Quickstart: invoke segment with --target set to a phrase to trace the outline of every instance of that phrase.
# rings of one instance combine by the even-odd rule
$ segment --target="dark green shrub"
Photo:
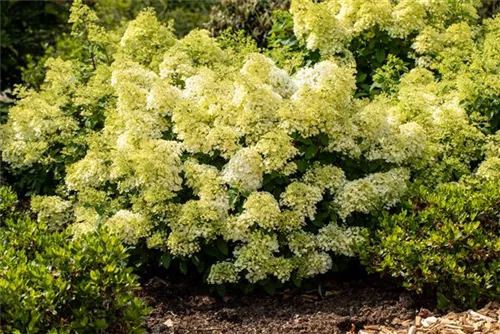
[[[0,84],[3,90],[21,81],[21,69],[34,59],[43,56],[46,47],[54,42],[56,36],[67,29],[68,11],[70,6],[70,2],[60,1],[29,1],[10,0],[1,2],[0,10],[1,14],[0,26],[1,42],[1,75]]]
[[[53,233],[47,225],[35,222],[25,214],[14,214],[15,197],[9,189],[2,187],[0,191],[0,199],[2,215],[2,227],[0,231],[0,261],[1,333],[138,333],[143,332],[141,324],[147,311],[142,301],[133,294],[139,287],[131,268],[126,268],[127,253],[119,241],[102,229],[97,232],[88,234],[77,240],[70,240],[68,233],[64,232]]]
[[[442,308],[453,306],[472,306],[500,296],[500,182],[486,182],[470,181],[459,183],[445,184],[432,191],[422,188],[407,203],[403,211],[397,214],[386,214],[381,220],[380,228],[370,236],[370,242],[366,249],[361,250],[361,256],[365,263],[374,271],[402,278],[405,288],[419,292],[437,291],[438,306]]]
[[[221,0],[219,5],[213,6],[210,16],[210,20],[207,25],[212,34],[217,36],[228,28],[239,30],[244,30],[248,35],[253,37],[257,42],[259,46],[265,46],[266,42],[265,40],[273,24],[272,12],[278,10],[285,10],[289,8],[290,0],[251,0],[247,1],[233,0]]]
[[[190,1],[180,0],[143,0],[139,1],[129,0],[98,0],[93,7],[100,18],[100,20],[107,28],[114,28],[123,23],[125,23],[134,18],[144,9],[150,7],[155,9],[159,20],[166,23],[173,19],[173,26],[177,36],[181,37],[187,34],[193,29],[200,28],[209,21],[210,10],[213,5],[219,3],[219,0]]]

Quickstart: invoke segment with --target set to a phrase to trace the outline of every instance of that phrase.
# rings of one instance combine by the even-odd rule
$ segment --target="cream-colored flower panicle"
[[[31,198],[31,209],[37,213],[37,218],[39,222],[46,224],[52,229],[57,230],[63,228],[65,224],[66,224],[73,219],[72,204],[70,201],[66,201],[57,196],[35,196]]]
[[[115,234],[122,239],[125,243],[133,245],[137,243],[140,238],[146,237],[149,233],[152,226],[150,222],[145,217],[140,214],[132,212],[128,210],[120,210],[114,215],[105,222],[105,224],[109,229],[111,233]]]
[[[222,175],[223,180],[228,184],[235,187],[248,192],[254,191],[260,188],[262,184],[264,171],[263,160],[261,156],[255,148],[243,148],[236,153],[223,168]]]
[[[405,169],[394,169],[388,172],[372,174],[364,178],[351,181],[346,183],[338,193],[334,200],[334,204],[341,218],[345,218],[354,212],[368,213],[376,209],[380,209],[384,207],[388,208],[394,206],[399,201],[406,191],[407,187],[406,183],[409,178],[409,172]]]

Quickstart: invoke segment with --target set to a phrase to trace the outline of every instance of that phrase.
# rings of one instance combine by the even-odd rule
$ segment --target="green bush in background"
[[[221,0],[186,1],[188,0],[143,0],[139,1],[129,0],[99,0],[95,1],[94,8],[102,23],[108,28],[112,28],[129,21],[133,19],[145,8],[154,8],[160,21],[166,23],[173,21],[174,31],[178,37],[184,36],[194,29],[203,27],[210,19],[210,12],[213,7],[218,5]]]
[[[214,36],[218,36],[222,32],[229,28],[236,30],[242,30],[254,39],[260,47],[266,46],[266,38],[273,24],[273,11],[282,10],[287,10],[290,4],[290,0],[250,0],[246,1],[232,0],[220,0],[220,4],[213,7],[210,13],[210,18],[207,27]]]
[[[12,88],[13,84],[21,82],[21,70],[28,64],[35,62],[36,64],[38,58],[43,56],[47,47],[54,44],[58,36],[63,32],[68,30],[67,22],[69,15],[69,8],[71,3],[63,1],[27,1],[9,0],[0,2],[1,21],[0,32],[1,36],[0,40],[1,52],[1,73],[0,86],[2,90]]]
[[[12,88],[14,84],[23,82],[31,87],[39,87],[44,77],[44,61],[50,57],[62,57],[66,60],[75,56],[75,47],[68,35],[70,31],[68,24],[69,10],[73,1],[49,0],[34,1],[8,0],[1,2],[1,41],[2,57],[0,86],[2,90]],[[155,9],[159,19],[163,22],[172,21],[176,33],[180,38],[193,29],[202,27],[209,22],[211,8],[219,4],[219,0],[190,1],[178,0],[85,0],[84,2],[96,11],[101,23],[107,28],[116,29],[135,17],[142,9],[150,7]]]
[[[178,36],[183,36],[193,29],[202,27],[209,20],[209,10],[213,2],[197,1],[164,0],[154,1],[138,1],[124,0],[114,1],[103,0],[95,2],[88,1],[91,8],[93,8],[100,24],[108,29],[123,31],[127,22],[136,17],[139,12],[146,8],[153,8],[157,14],[159,20],[165,23],[172,22],[175,31]],[[71,35],[69,25],[54,38],[50,44],[46,43],[44,55],[26,54],[26,66],[22,68],[22,81],[24,85],[39,89],[45,77],[45,61],[51,57],[59,57],[65,60],[75,59],[85,62],[95,56],[99,51],[100,45],[90,44],[86,41],[86,33],[84,27],[74,27]],[[79,31],[75,34],[75,28]]]

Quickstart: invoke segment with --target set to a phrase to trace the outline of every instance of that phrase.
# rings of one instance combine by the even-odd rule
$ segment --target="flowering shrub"
[[[348,60],[355,58],[358,71],[358,83],[365,92],[379,87],[374,79],[375,85],[370,87],[372,75],[376,80],[375,70],[387,59],[387,63],[394,62],[389,55],[396,56],[411,65],[431,70],[440,80],[443,90],[453,89],[459,102],[464,105],[470,114],[477,113],[488,123],[489,131],[494,132],[499,129],[500,117],[498,113],[500,84],[498,73],[499,55],[498,51],[499,23],[498,15],[493,19],[486,19],[479,25],[477,9],[483,4],[478,0],[458,1],[454,0],[436,1],[394,1],[332,0],[314,4],[311,0],[297,0],[292,2],[291,11],[293,17],[295,34],[311,51],[319,50],[324,58],[336,54]]]
[[[198,255],[210,247],[217,249],[208,264],[207,281],[218,284],[241,281],[257,282],[272,277],[281,282],[309,277],[329,271],[339,256],[355,256],[354,248],[363,242],[362,231],[368,225],[366,216],[397,205],[404,197],[410,182],[424,180],[431,185],[454,180],[471,172],[483,157],[483,144],[494,140],[484,133],[464,102],[462,86],[451,85],[452,79],[436,81],[434,71],[455,71],[456,66],[438,67],[455,57],[444,49],[430,55],[428,63],[396,76],[385,69],[379,74],[391,94],[381,94],[372,100],[356,98],[356,72],[352,57],[335,56],[354,35],[376,26],[403,40],[434,27],[452,29],[456,12],[462,17],[459,27],[474,23],[474,6],[468,3],[442,2],[399,2],[395,10],[391,1],[357,2],[333,1],[315,4],[301,0],[292,2],[296,36],[321,52],[321,62],[298,69],[293,75],[275,65],[271,59],[248,48],[220,44],[203,30],[195,30],[177,41],[170,28],[158,22],[152,10],[144,11],[122,31],[106,31],[98,25],[93,13],[76,1],[70,18],[75,26],[85,26],[88,41],[100,46],[91,64],[74,61],[50,60],[46,81],[40,91],[21,91],[21,101],[11,110],[7,124],[1,127],[3,158],[16,168],[54,170],[61,178],[56,197],[37,198],[33,206],[40,220],[51,219],[60,227],[66,220],[75,236],[93,232],[101,223],[128,245],[143,244],[180,259],[199,263]],[[495,45],[486,42],[497,34],[498,19],[488,21],[477,40],[488,53],[478,60],[495,69]],[[419,21],[393,18],[398,9],[403,17],[420,15]],[[342,20],[334,18],[342,8]],[[401,26],[400,22],[411,22],[411,26]]]

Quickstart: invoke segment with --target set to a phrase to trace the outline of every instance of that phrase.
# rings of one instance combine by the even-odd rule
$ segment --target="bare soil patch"
[[[193,285],[186,281],[154,277],[144,283],[142,295],[154,309],[147,322],[147,329],[151,333],[276,333],[357,333],[363,330],[367,333],[375,333],[383,331],[408,331],[420,311],[434,308],[431,302],[412,295],[397,286],[394,282],[371,277],[355,280],[327,279],[324,284],[322,296],[315,292],[307,293],[289,290],[272,296],[257,291],[247,295],[237,293],[220,298],[209,294],[207,287]]]

